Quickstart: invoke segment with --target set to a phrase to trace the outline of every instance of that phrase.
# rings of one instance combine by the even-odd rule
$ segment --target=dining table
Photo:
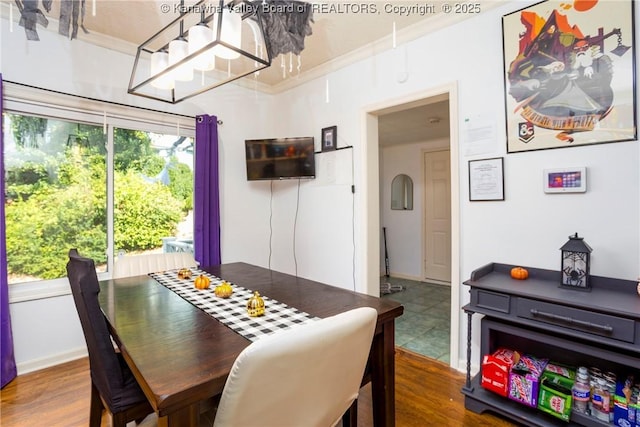
[[[157,280],[153,274],[100,281],[99,300],[114,340],[158,417],[158,426],[197,426],[202,404],[221,394],[235,359],[252,341]],[[362,385],[371,382],[373,421],[376,427],[393,427],[395,423],[395,346],[394,339],[395,319],[403,314],[403,306],[390,299],[385,299],[241,262],[236,262],[198,268],[202,272],[263,296],[317,318],[324,318],[360,307],[372,307],[377,310],[378,320]],[[264,310],[269,311],[270,305],[266,302]]]

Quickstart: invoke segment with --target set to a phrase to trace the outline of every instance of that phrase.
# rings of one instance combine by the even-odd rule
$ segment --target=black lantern
[[[592,249],[577,233],[573,236],[569,236],[569,241],[564,244],[561,248],[561,286],[569,288],[590,291],[589,277],[590,271],[590,255]]]

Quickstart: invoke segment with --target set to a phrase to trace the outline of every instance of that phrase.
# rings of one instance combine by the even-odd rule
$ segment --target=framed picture
[[[331,127],[323,128],[321,137],[322,147],[321,151],[328,151],[335,150],[337,146],[337,126],[333,126]]]
[[[543,172],[543,187],[545,193],[569,193],[586,192],[586,167],[571,167],[573,168],[545,169]]]
[[[508,153],[637,140],[635,88],[634,0],[568,2],[551,0],[538,3],[502,17],[507,147]]]
[[[473,160],[469,161],[469,201],[500,201],[504,200],[504,185],[503,158],[489,158],[491,159]]]

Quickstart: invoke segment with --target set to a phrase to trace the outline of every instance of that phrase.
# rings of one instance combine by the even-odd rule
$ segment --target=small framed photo
[[[573,167],[570,168],[545,169],[543,172],[543,187],[545,193],[582,193],[586,192],[586,167]]]
[[[505,200],[504,195],[504,184],[503,157],[469,161],[469,201],[501,201]]]
[[[330,126],[332,127],[323,128],[322,131],[321,141],[322,145],[321,151],[325,152],[326,151],[331,151],[336,149],[337,145],[337,126]]]

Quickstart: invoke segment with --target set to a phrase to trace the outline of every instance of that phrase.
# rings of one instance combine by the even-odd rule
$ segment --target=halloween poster
[[[503,38],[507,139],[507,153],[636,140],[635,81],[634,13],[632,0],[567,0],[563,1],[546,1],[503,16]]]

